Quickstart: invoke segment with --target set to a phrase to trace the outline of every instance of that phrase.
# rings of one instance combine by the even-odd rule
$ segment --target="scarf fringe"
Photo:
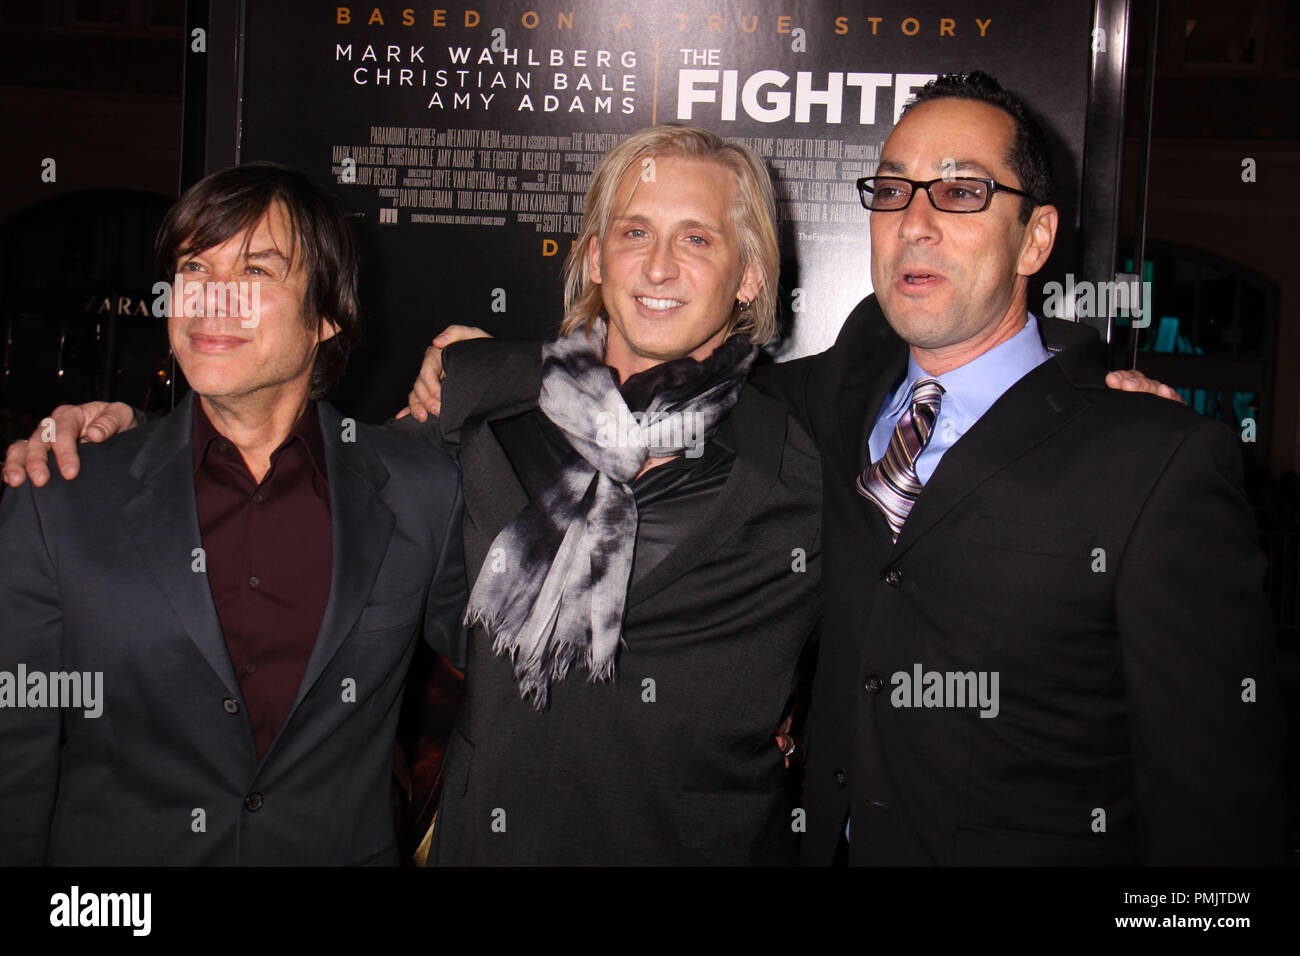
[[[500,615],[484,609],[473,612],[467,611],[463,617],[463,624],[467,627],[479,626],[489,635],[493,654],[509,660],[521,697],[539,712],[545,711],[549,698],[548,689],[551,682],[566,679],[574,663],[579,662],[580,669],[586,672],[586,681],[590,684],[611,682],[615,674],[615,663],[613,659],[597,662],[590,648],[585,650],[574,642],[566,640],[549,642],[546,648],[552,652],[549,663],[541,659],[519,661],[520,647],[503,626]]]

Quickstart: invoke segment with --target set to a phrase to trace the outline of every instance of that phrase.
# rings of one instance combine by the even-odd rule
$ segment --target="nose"
[[[936,242],[940,238],[939,218],[940,212],[934,207],[926,190],[917,189],[908,205],[901,213],[899,225],[899,235],[902,240],[911,243]]]
[[[204,293],[205,315],[211,317],[224,317],[232,311],[228,302],[227,289],[224,279],[214,273],[214,277],[204,283]]]
[[[678,271],[678,267],[673,251],[671,237],[658,237],[654,241],[644,261],[643,272],[648,281],[654,284],[660,284],[676,277]]]
[[[223,318],[245,314],[245,284],[238,281],[238,266],[223,262],[211,263],[211,270],[206,277],[193,276],[197,284],[201,280],[203,289],[203,315],[210,318]]]

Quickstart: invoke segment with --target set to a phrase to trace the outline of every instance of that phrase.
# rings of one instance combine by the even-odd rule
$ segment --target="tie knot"
[[[924,422],[925,428],[925,438],[928,438],[928,431],[937,417],[937,413],[941,403],[941,398],[945,391],[942,385],[936,379],[920,379],[912,387],[911,409],[914,418],[918,418]]]
[[[912,388],[912,395],[911,400],[913,404],[920,403],[937,406],[940,402],[945,390],[936,378],[917,379]]]

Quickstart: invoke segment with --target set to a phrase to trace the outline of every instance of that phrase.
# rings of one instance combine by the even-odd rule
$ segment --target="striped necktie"
[[[913,384],[910,406],[899,419],[884,455],[866,469],[856,482],[857,491],[878,506],[890,527],[893,540],[897,540],[904,523],[923,487],[916,470],[916,460],[929,441],[936,421],[944,388],[936,379],[919,379]]]

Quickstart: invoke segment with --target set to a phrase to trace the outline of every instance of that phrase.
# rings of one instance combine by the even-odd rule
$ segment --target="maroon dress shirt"
[[[260,483],[255,481],[237,448],[216,430],[203,410],[201,401],[195,401],[193,438],[196,505],[209,585],[230,657],[240,684],[259,761],[267,752],[290,711],[316,639],[330,593],[332,558],[332,524],[324,445],[316,405],[311,401],[283,443],[271,454],[269,471]]]

